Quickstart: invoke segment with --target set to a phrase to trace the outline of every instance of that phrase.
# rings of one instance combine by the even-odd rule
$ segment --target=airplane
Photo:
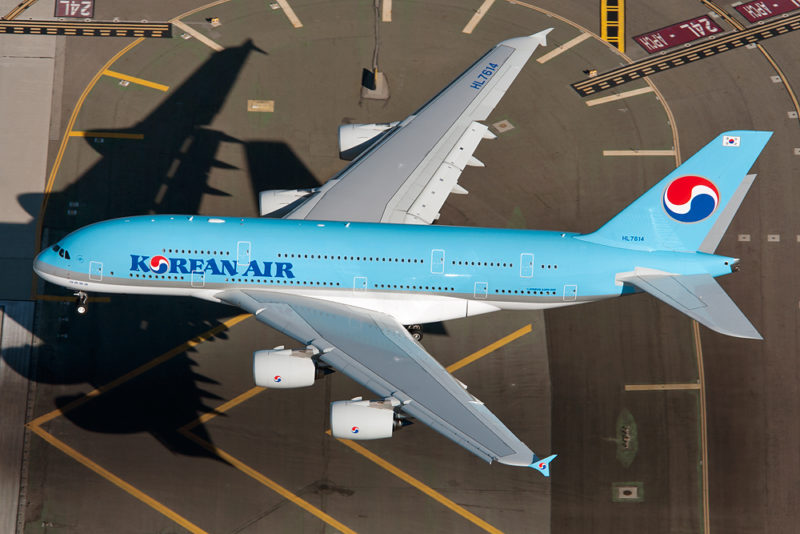
[[[533,467],[547,477],[554,454],[541,459],[423,348],[421,324],[474,316],[499,310],[537,310],[596,301],[645,291],[715,331],[744,338],[761,339],[757,331],[713,278],[736,271],[738,259],[713,254],[756,175],[747,174],[772,132],[732,131],[721,134],[594,233],[432,226],[448,194],[466,192],[457,182],[465,165],[482,165],[472,155],[480,140],[494,137],[480,121],[485,120],[538,46],[545,45],[549,29],[529,36],[510,39],[497,44],[423,107],[402,121],[380,125],[347,125],[340,127],[340,152],[356,158],[343,170],[317,189],[261,192],[261,215],[279,212],[283,218],[238,218],[189,215],[132,216],[96,223],[71,233],[35,257],[34,271],[44,280],[77,291],[79,312],[86,312],[86,292],[189,296],[236,306],[302,344],[305,348],[261,350],[254,353],[255,384],[272,388],[305,387],[335,369],[371,390],[378,400],[352,399],[332,402],[330,413],[332,435],[344,439],[384,439],[413,420],[426,424],[487,462]]]

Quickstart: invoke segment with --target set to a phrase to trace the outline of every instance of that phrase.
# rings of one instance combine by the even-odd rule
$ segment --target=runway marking
[[[169,86],[153,82],[140,78],[127,75],[106,69],[103,73],[104,75],[133,83],[165,92],[169,90]]]
[[[41,250],[41,242],[43,227],[43,221],[49,199],[55,180],[58,171],[66,149],[70,136],[66,133],[62,138],[61,142],[43,193],[42,204],[40,208],[40,214],[37,220],[35,251]],[[139,38],[127,45],[106,62],[90,81],[80,96],[71,114],[66,128],[66,132],[72,131],[79,112],[86,98],[103,73],[120,57],[139,44],[144,41],[144,38]],[[36,277],[32,277],[32,295],[35,300],[37,294],[37,282]]]
[[[644,94],[654,92],[652,87],[648,86],[643,88],[632,90],[609,96],[591,99],[585,101],[587,106],[593,106],[610,102]]]
[[[471,34],[474,29],[480,21],[485,15],[491,7],[496,0],[484,0],[483,4],[481,5],[467,24],[463,29],[462,32],[467,34]]]
[[[192,348],[212,338],[217,334],[231,328],[235,325],[252,316],[251,314],[240,314],[223,322],[218,325],[151,360],[127,373],[122,375],[108,383],[89,392],[62,407],[45,414],[33,420],[30,424],[39,426],[84,404],[90,400],[123,384],[151,369]]]
[[[206,534],[206,531],[202,529],[174,511],[117,476],[58,439],[43,429],[35,421],[25,425],[31,430],[53,446],[100,476],[183,527],[194,534]]]
[[[99,131],[69,131],[69,137],[103,138],[129,139],[134,140],[142,140],[145,136],[140,133],[105,132]]]
[[[469,355],[445,368],[448,372],[452,373],[470,364],[520,337],[524,336],[532,331],[532,323],[525,326],[470,355]]]
[[[392,0],[382,0],[382,22],[391,22],[392,18]]]
[[[625,4],[624,0],[601,0],[601,39],[605,40],[617,48],[622,52],[625,52]]]
[[[500,530],[470,512],[409,474],[393,465],[354,441],[335,438],[341,443],[384,469],[427,495],[486,531],[497,534],[503,534]],[[331,436],[331,430],[325,432]]]
[[[635,150],[603,150],[603,156],[607,156],[611,157],[618,156],[675,156],[676,153],[674,149],[670,150]]]
[[[187,432],[196,426],[207,422],[217,416],[226,412],[240,404],[267,390],[264,387],[256,386],[219,406],[212,411],[204,414],[179,429],[180,432]]]
[[[576,37],[557,47],[537,59],[537,62],[542,64],[552,59],[567,50],[573,47],[591,37],[591,35],[587,33],[581,33]]]
[[[192,28],[183,22],[179,20],[175,19],[173,22],[174,25],[178,27],[186,33],[192,36],[207,46],[218,52],[224,50],[224,47],[223,47],[211,39],[207,37],[198,31]]]
[[[624,390],[627,391],[660,391],[683,390],[698,390],[702,388],[699,383],[674,383],[670,384],[633,384],[625,385]]]
[[[274,0],[279,4],[294,28],[300,28],[303,26],[301,22],[289,4],[287,0]]]

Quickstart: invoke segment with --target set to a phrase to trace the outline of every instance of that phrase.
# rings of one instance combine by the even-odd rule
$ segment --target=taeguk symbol
[[[275,375],[273,379],[274,382],[276,383],[280,383],[282,381],[282,377],[279,375]]]
[[[686,223],[694,223],[705,219],[713,213],[719,202],[719,193],[717,187],[708,179],[698,176],[689,175],[677,178],[668,185],[663,195],[663,206],[668,215],[674,219]]]
[[[170,264],[169,260],[166,257],[159,255],[150,258],[150,268],[154,273],[159,274],[163,274],[169,270]]]
[[[354,435],[355,434],[359,433],[359,427],[355,426],[354,425],[351,429],[351,431]]]

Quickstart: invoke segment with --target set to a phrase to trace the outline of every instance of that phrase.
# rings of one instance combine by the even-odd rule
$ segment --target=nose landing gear
[[[80,291],[75,294],[77,297],[76,306],[76,310],[78,314],[83,315],[88,311],[88,296],[84,291]]]

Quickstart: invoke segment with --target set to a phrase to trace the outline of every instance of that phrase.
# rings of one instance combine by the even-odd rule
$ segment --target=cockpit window
[[[64,251],[64,255],[65,259],[69,260],[71,259],[69,254],[68,251],[61,249]]]
[[[53,246],[52,249],[54,252],[59,252],[60,248],[60,246],[56,244],[56,245]]]
[[[71,259],[69,253],[66,249],[62,248],[57,244],[52,247],[53,251],[58,253],[62,258],[69,260]]]

